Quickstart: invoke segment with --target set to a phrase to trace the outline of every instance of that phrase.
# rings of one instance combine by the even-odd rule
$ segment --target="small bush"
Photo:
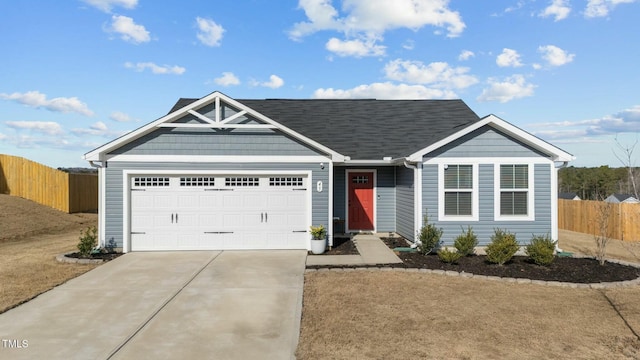
[[[419,231],[417,236],[420,241],[419,248],[420,253],[424,255],[428,255],[439,245],[441,236],[442,236],[443,232],[441,228],[438,228],[434,225],[429,223],[427,215],[425,215],[423,219],[423,225]]]
[[[81,232],[81,233],[77,247],[82,257],[89,257],[91,252],[97,245],[97,228],[94,226],[89,226],[88,228]]]
[[[553,262],[555,258],[555,254],[554,254],[556,242],[551,239],[548,234],[545,236],[533,236],[530,244],[526,246],[525,252],[529,257],[533,261],[538,265],[547,266]]]
[[[492,263],[502,265],[510,260],[519,249],[519,245],[514,234],[495,228],[494,233],[491,237],[491,243],[486,248],[487,260]]]
[[[469,225],[467,231],[463,231],[463,233],[455,239],[454,243],[454,247],[456,248],[458,253],[462,256],[468,256],[474,254],[474,248],[478,245],[478,241],[477,237],[473,232],[472,228]]]
[[[443,248],[437,253],[440,260],[446,263],[453,264],[457,263],[458,260],[463,256],[460,252],[456,251],[451,251],[447,248]]]

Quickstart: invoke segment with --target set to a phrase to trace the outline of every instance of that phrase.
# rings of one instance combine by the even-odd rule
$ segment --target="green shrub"
[[[508,231],[504,231],[500,229],[495,229],[494,233],[491,237],[491,243],[486,248],[487,260],[492,263],[502,265],[510,260],[519,249],[519,245],[514,234],[509,233]]]
[[[91,252],[97,245],[97,228],[94,226],[89,226],[88,228],[81,232],[81,233],[77,247],[82,257],[89,257]]]
[[[549,235],[543,236],[533,236],[529,245],[526,245],[525,252],[529,257],[532,261],[538,265],[548,266],[554,261],[555,257],[555,248],[556,242],[551,239]]]
[[[474,248],[478,245],[478,241],[477,237],[473,232],[472,228],[469,225],[467,231],[463,231],[463,233],[455,239],[454,243],[454,247],[456,248],[458,253],[462,256],[468,256],[474,254]]]
[[[443,248],[437,253],[440,260],[446,263],[454,264],[463,256],[460,252],[456,251],[451,251],[447,248]]]
[[[420,253],[424,255],[428,255],[439,245],[441,237],[443,233],[442,229],[435,227],[435,225],[429,223],[427,215],[423,216],[423,225],[419,231],[417,236],[420,241],[419,248]]]

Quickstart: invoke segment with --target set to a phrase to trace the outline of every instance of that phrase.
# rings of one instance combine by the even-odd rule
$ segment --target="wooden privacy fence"
[[[98,179],[96,174],[70,174],[21,157],[0,154],[0,193],[17,196],[69,213],[98,210]]]
[[[600,201],[595,201],[581,200],[579,201],[559,199],[558,208],[559,219],[558,220],[559,228],[582,233],[592,234],[596,234],[598,230],[599,206],[605,204],[609,205],[608,226],[611,238],[627,241],[640,241],[640,204],[615,203],[604,203]]]

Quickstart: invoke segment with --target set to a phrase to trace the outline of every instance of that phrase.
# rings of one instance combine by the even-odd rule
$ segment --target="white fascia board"
[[[185,155],[109,155],[105,157],[107,161],[130,162],[158,162],[167,163],[171,162],[180,163],[300,163],[331,162],[330,157],[318,156],[268,156],[264,155],[258,156],[253,155],[245,156]]]
[[[132,141],[152,131],[161,124],[175,120],[189,113],[190,110],[206,105],[223,94],[218,92],[214,92],[184,107],[162,117],[143,126],[124,135],[89,152],[84,155],[84,159],[88,161],[103,161],[103,154],[104,154],[127,143]]]
[[[347,166],[351,165],[352,166],[364,165],[369,166],[384,166],[397,165],[400,163],[389,160],[346,160],[337,164]]]
[[[409,161],[422,161],[423,156],[464,136],[486,125],[490,126],[515,138],[530,146],[539,150],[544,153],[549,154],[552,161],[570,161],[575,160],[575,156],[568,153],[511,124],[501,119],[494,115],[489,115],[461,130],[431,145],[412,154],[408,157]]]
[[[274,126],[281,131],[299,140],[302,142],[331,155],[332,160],[337,161],[344,161],[344,156],[325,146],[291,129],[290,129],[274,120],[246,106],[241,103],[222,94],[220,94],[223,101],[224,101],[233,106],[246,111],[250,115],[269,124]]]
[[[219,107],[220,100],[264,122],[310,146],[331,155],[331,159],[335,161],[344,161],[344,156],[327,147],[304,136],[263,115],[220,92],[216,91],[186,106],[160,118],[112,141],[85,154],[84,159],[88,161],[94,161],[103,160],[103,156],[108,152],[140,137],[152,131],[160,125],[177,119],[187,114],[192,110],[197,109],[210,103],[216,102],[216,122],[220,123]]]

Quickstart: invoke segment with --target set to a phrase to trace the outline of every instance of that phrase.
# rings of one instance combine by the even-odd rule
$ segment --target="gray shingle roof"
[[[354,160],[380,160],[384,157],[398,158],[407,156],[444,138],[479,120],[478,116],[461,100],[373,100],[367,99],[355,100],[312,99],[304,100],[269,99],[265,100],[237,100],[237,101],[283,125]],[[199,99],[180,99],[171,110],[172,112]]]

